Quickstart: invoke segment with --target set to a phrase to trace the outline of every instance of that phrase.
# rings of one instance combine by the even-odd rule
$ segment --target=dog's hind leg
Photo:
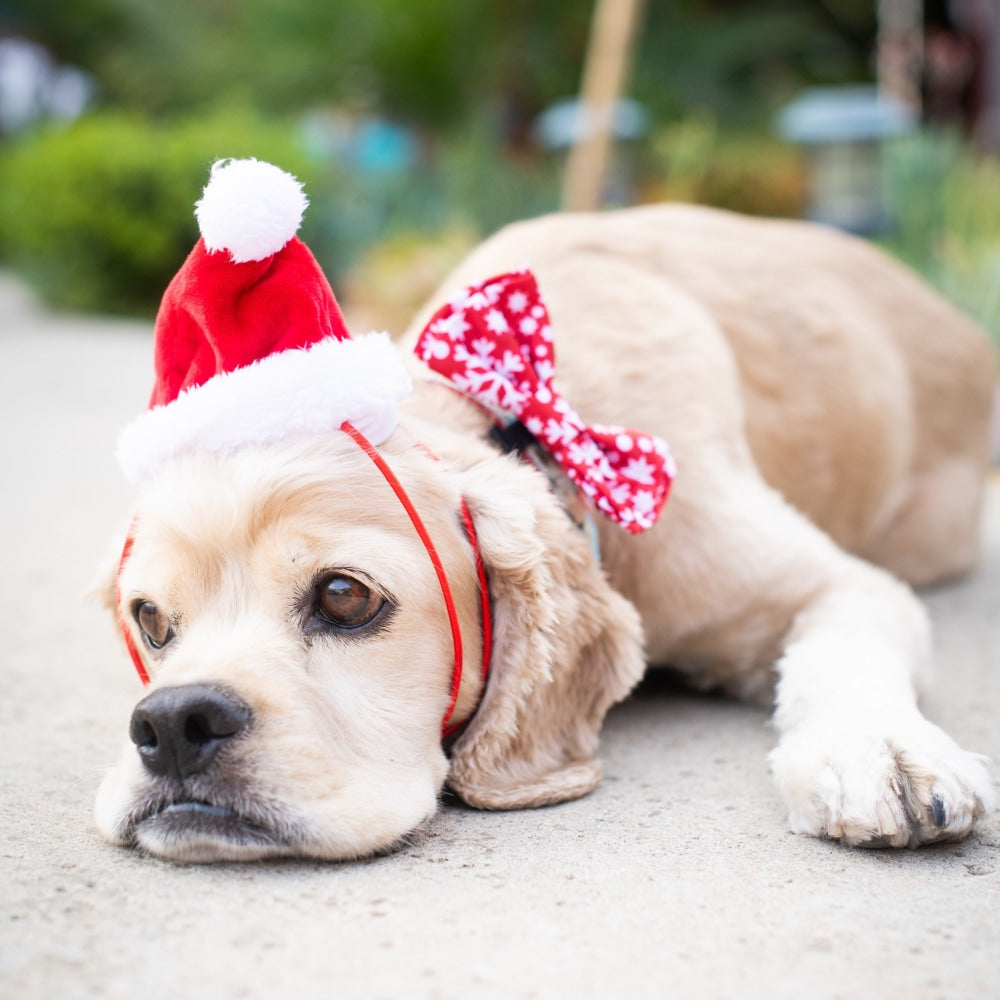
[[[904,353],[909,369],[910,419],[913,443],[909,469],[901,478],[878,529],[857,552],[915,586],[967,572],[977,563],[983,493],[991,462],[991,415],[1000,404],[995,388],[996,356],[983,334],[931,299],[894,333],[906,340]]]
[[[913,478],[886,528],[860,554],[917,587],[966,573],[976,565],[980,548],[980,523],[986,463],[973,456],[954,455],[944,458],[936,466]]]

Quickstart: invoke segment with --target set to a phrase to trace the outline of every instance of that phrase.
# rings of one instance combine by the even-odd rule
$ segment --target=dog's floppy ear
[[[532,807],[580,797],[593,789],[600,778],[600,767],[593,757],[603,719],[610,706],[625,697],[643,673],[642,634],[638,615],[632,604],[610,587],[582,531],[576,528],[533,471],[510,459],[497,459],[465,471],[463,489],[473,517],[489,579],[494,613],[494,641],[489,680],[478,710],[453,748],[449,784],[465,801],[474,806],[497,809]]]

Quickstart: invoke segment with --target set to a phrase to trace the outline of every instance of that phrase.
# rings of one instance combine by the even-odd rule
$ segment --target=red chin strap
[[[117,570],[115,584],[115,599],[119,627],[128,652],[143,685],[148,685],[150,678],[136,646],[123,609],[120,583],[122,571],[131,553],[134,540],[133,534],[135,521],[131,524],[129,529]]]
[[[442,724],[442,734],[446,737],[454,733],[463,724],[451,722],[458,699],[463,673],[463,647],[455,601],[441,560],[430,536],[411,499],[383,457],[365,436],[346,420],[340,428],[357,443],[376,466],[401,503],[428,554],[441,590],[452,634],[454,663],[449,703]],[[492,621],[488,583],[473,522],[464,498],[461,498],[460,509],[464,527],[474,553],[480,592],[483,653],[482,677],[484,686],[488,676],[492,642]]]
[[[383,457],[365,436],[346,420],[339,428],[352,438],[372,461],[401,503],[427,552],[435,572],[445,605],[452,636],[454,664],[448,706],[442,722],[442,736],[449,737],[464,724],[452,722],[460,691],[463,674],[463,645],[455,601],[443,564],[431,538],[411,499]],[[488,582],[473,521],[463,497],[460,503],[460,512],[466,534],[473,551],[479,585],[482,638],[482,679],[484,687],[488,676],[492,647],[492,615]],[[149,684],[149,676],[134,640],[122,607],[120,585],[121,572],[130,555],[133,543],[133,531],[130,527],[116,574],[116,600],[119,627],[128,651],[142,684]]]

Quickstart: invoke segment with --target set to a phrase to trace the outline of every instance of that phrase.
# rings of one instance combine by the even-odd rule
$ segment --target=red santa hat
[[[396,426],[398,405],[412,388],[402,357],[385,334],[371,334],[352,340],[331,289],[316,260],[296,234],[308,201],[297,179],[270,164],[251,159],[217,161],[195,212],[202,236],[163,296],[155,327],[155,382],[148,410],[120,432],[117,455],[126,478],[135,483],[154,472],[166,458],[194,451],[226,452],[247,444],[265,444],[291,435],[336,430],[347,420],[376,445],[386,440]]]

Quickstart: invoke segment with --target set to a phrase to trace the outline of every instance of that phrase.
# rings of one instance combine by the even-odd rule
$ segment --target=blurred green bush
[[[222,109],[196,118],[150,121],[114,112],[94,113],[72,126],[38,131],[0,150],[0,260],[27,276],[51,304],[67,308],[149,315],[198,236],[192,209],[215,158],[251,155],[277,163],[304,181],[311,204],[301,232],[337,288],[354,297],[375,325],[396,329],[463,249],[507,222],[557,208],[562,164],[560,158],[503,155],[488,122],[435,141],[409,169],[393,172],[361,171],[311,147],[299,121],[269,119],[248,110]],[[882,244],[986,326],[1000,345],[1000,162],[978,157],[956,137],[922,133],[886,148],[886,183],[896,225]],[[796,216],[802,209],[807,175],[797,152],[765,135],[730,136],[708,114],[681,120],[656,132],[637,158],[641,200],[687,200],[754,214]]]
[[[57,307],[144,315],[153,313],[166,286],[199,236],[192,210],[216,158],[251,156],[277,163],[303,181],[311,204],[300,232],[334,283],[351,272],[377,241],[416,235],[431,243],[439,233],[460,230],[478,239],[509,221],[556,207],[560,165],[550,160],[511,161],[500,153],[486,128],[470,130],[454,140],[440,140],[432,158],[398,171],[361,170],[326,150],[311,149],[303,122],[268,119],[247,111],[220,110],[205,117],[153,122],[114,112],[97,112],[68,127],[44,129],[0,151],[0,261],[25,275],[49,303]]]
[[[885,181],[893,219],[892,229],[881,245],[920,273],[944,295],[986,327],[1000,347],[1000,160],[977,154],[955,134],[923,133],[895,142],[886,148]]]
[[[797,218],[805,205],[807,180],[806,167],[798,150],[764,133],[731,135],[721,128],[713,116],[702,114],[679,120],[658,130],[651,139],[644,161],[643,199],[651,201],[670,200],[698,203],[754,215]]]
[[[885,146],[883,180],[891,218],[890,231],[878,242],[909,266],[985,327],[1000,347],[1000,160],[978,154],[957,135],[925,130]],[[751,214],[795,217],[803,213],[809,176],[799,151],[766,135],[732,136],[722,129],[713,117],[705,114],[682,119],[656,132],[644,159],[645,180],[642,193],[645,200],[679,200],[711,205]]]
[[[215,158],[252,155],[279,163],[307,183],[311,197],[320,196],[325,177],[308,162],[285,128],[266,123],[249,114],[229,113],[165,125],[115,113],[95,114],[69,127],[47,129],[26,138],[0,154],[0,255],[34,283],[48,302],[59,307],[145,314],[154,310],[165,287],[199,236],[192,210]],[[324,244],[323,233],[315,234],[320,247]]]
[[[104,104],[154,115],[199,111],[217,104],[243,103],[271,114],[293,115],[317,106],[362,107],[434,132],[455,131],[499,108],[510,141],[517,142],[538,112],[577,90],[594,7],[592,0],[278,0],[253,0],[168,3],[149,0],[0,0],[0,22],[17,34],[43,43],[54,55],[93,74]],[[806,85],[856,81],[870,74],[877,5],[870,0],[678,0],[647,4],[636,42],[632,93],[659,121],[704,110],[741,129],[765,128],[775,111]]]

